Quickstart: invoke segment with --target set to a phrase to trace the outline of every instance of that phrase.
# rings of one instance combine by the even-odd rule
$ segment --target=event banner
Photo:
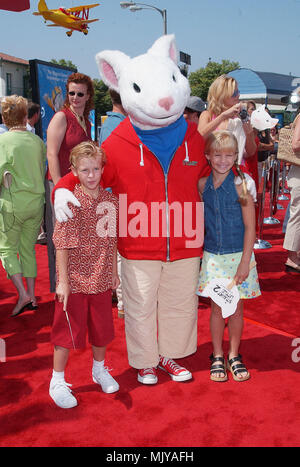
[[[57,112],[62,106],[65,100],[66,94],[66,85],[68,76],[74,72],[74,69],[54,64],[50,62],[46,62],[34,59],[29,61],[30,65],[30,74],[32,89],[32,101],[41,105],[41,117],[37,125],[37,133],[44,141],[46,144],[47,130],[48,126],[55,112]],[[91,136],[94,141],[96,140],[96,115],[94,110],[91,110],[89,117],[91,124]]]
[[[62,106],[66,96],[66,83],[69,75],[73,73],[74,69],[69,68],[51,63],[38,60],[30,60],[30,73],[32,88],[32,101],[41,105],[41,117],[37,125],[37,133],[44,141],[46,144],[46,135],[48,126],[55,112],[57,112]]]

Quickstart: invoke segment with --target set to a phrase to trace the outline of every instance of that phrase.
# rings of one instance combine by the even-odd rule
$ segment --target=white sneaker
[[[119,385],[115,379],[111,376],[107,367],[103,367],[103,369],[96,372],[93,372],[92,377],[93,375],[93,381],[101,386],[103,392],[108,393],[113,393],[118,391],[119,389]]]
[[[49,393],[51,397],[58,407],[66,409],[75,407],[78,404],[76,398],[70,393],[72,392],[70,388],[71,384],[67,383],[63,380],[55,381],[52,379],[50,383]]]

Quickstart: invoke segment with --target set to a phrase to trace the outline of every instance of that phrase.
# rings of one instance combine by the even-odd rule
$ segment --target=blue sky
[[[240,66],[257,71],[267,71],[300,76],[300,0],[153,0],[145,3],[167,10],[167,19],[168,33],[174,33],[178,49],[191,55],[192,63],[189,70],[193,71],[207,64],[210,57],[214,62],[226,59],[239,62]],[[38,0],[30,0],[31,8],[24,12],[16,13],[0,10],[0,52],[26,59],[38,59],[49,61],[53,58],[58,59],[62,58],[71,60],[77,67],[79,71],[87,74],[94,78],[99,78],[94,56],[97,52],[107,49],[118,49],[132,57],[144,53],[163,32],[163,20],[158,11],[146,10],[135,12],[120,8],[120,0],[99,0],[100,5],[91,11],[91,16],[101,20],[91,25],[88,36],[76,32],[68,39],[63,28],[48,28],[41,17],[32,16],[33,11],[37,11]],[[87,0],[46,0],[49,8],[69,7],[96,2]]]

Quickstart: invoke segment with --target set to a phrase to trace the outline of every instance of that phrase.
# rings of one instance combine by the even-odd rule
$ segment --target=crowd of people
[[[188,381],[193,374],[174,360],[192,354],[197,348],[197,312],[198,296],[206,296],[206,286],[216,277],[232,277],[241,295],[235,311],[228,319],[229,347],[227,362],[223,350],[223,338],[225,322],[219,305],[211,299],[210,325],[212,344],[210,379],[216,382],[227,381],[227,368],[235,380],[241,382],[249,379],[250,375],[239,352],[243,328],[243,304],[245,299],[260,296],[257,268],[252,265],[257,222],[254,193],[244,172],[251,174],[257,190],[262,174],[262,164],[272,154],[276,154],[278,129],[259,131],[251,125],[250,116],[257,106],[252,100],[241,104],[238,83],[231,77],[223,74],[211,84],[206,103],[196,96],[190,96],[178,119],[168,127],[168,138],[172,140],[172,156],[168,158],[165,148],[148,138],[147,131],[132,125],[118,93],[111,89],[112,108],[101,129],[99,145],[92,141],[88,115],[93,106],[93,81],[84,74],[74,73],[69,76],[66,86],[66,98],[62,109],[55,113],[48,127],[46,144],[35,134],[35,126],[40,116],[40,107],[19,96],[9,96],[1,100],[2,123],[0,131],[0,256],[3,267],[16,289],[18,297],[11,316],[16,317],[27,310],[36,310],[35,284],[37,276],[35,245],[44,225],[47,238],[50,291],[56,294],[51,341],[54,347],[53,370],[49,391],[51,398],[60,408],[76,407],[77,401],[65,379],[65,370],[71,349],[84,347],[87,330],[93,353],[92,379],[107,393],[118,392],[119,386],[105,366],[106,347],[114,338],[112,311],[112,291],[116,290],[119,317],[124,318],[129,364],[137,370],[137,381],[148,386],[158,382],[158,368],[166,371],[174,381]],[[119,217],[118,195],[124,193],[134,202],[136,196],[144,196],[143,202],[160,201],[160,189],[165,194],[165,181],[168,177],[169,201],[204,203],[204,246],[187,250],[184,245],[188,238],[177,239],[173,232],[164,258],[165,239],[129,239],[125,236],[117,240]],[[286,270],[300,273],[300,166],[292,165],[287,173],[290,192],[289,216],[283,246],[287,251]],[[296,118],[294,125],[293,150],[300,153],[300,119]],[[115,233],[100,235],[98,230],[103,216]],[[128,154],[133,142],[137,145],[139,153],[134,153],[134,168]],[[247,110],[247,119],[240,118],[243,107]],[[136,169],[146,165],[148,169],[138,173]],[[125,144],[125,131],[131,136]],[[182,168],[188,167],[188,179]],[[98,208],[103,205],[107,206],[105,212]],[[187,154],[187,145],[194,151]],[[166,137],[160,132],[161,141]]]

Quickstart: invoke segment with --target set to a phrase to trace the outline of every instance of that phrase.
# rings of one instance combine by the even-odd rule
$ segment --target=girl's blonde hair
[[[247,199],[248,193],[245,175],[240,168],[238,161],[238,144],[237,140],[235,136],[232,132],[225,130],[217,130],[208,135],[205,144],[205,154],[209,155],[214,151],[226,150],[231,151],[236,154],[235,167],[239,176],[242,181],[242,193],[239,198],[239,201],[241,204],[245,204]]]
[[[104,150],[101,148],[95,143],[91,141],[86,141],[77,145],[71,150],[69,159],[71,164],[75,169],[79,160],[84,157],[87,158],[95,158],[99,156],[101,156],[102,167],[105,165],[106,161],[106,156]]]
[[[234,78],[224,74],[215,79],[215,80],[211,85],[209,89],[207,98],[208,106],[208,110],[211,116],[217,116],[219,115],[228,108],[225,106],[225,101],[232,96],[235,90],[237,83]]]
[[[25,118],[27,118],[27,114],[28,102],[24,97],[16,95],[13,95],[5,97],[1,100],[1,112],[3,121],[5,125],[9,128],[16,126],[20,126],[25,124]]]

